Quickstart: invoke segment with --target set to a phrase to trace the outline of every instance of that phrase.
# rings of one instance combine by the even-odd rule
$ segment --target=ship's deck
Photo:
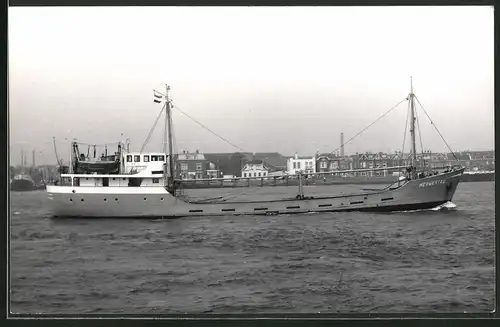
[[[176,195],[182,199],[187,199],[191,202],[214,202],[219,203],[258,201],[275,201],[287,199],[294,199],[298,193],[298,186],[284,186],[272,187],[268,186],[266,187],[229,188],[193,189],[188,189],[180,191]],[[385,185],[312,185],[303,187],[304,197],[311,197],[320,198],[327,197],[333,197],[357,194],[372,193],[385,188],[391,184]],[[374,189],[367,192],[366,188]]]

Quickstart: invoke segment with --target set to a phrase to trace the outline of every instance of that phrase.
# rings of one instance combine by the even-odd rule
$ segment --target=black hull
[[[292,215],[310,213],[324,213],[347,212],[383,213],[410,211],[423,210],[429,210],[444,204],[449,201],[438,201],[436,202],[430,202],[414,204],[401,205],[385,206],[381,207],[361,208],[342,209],[300,212],[302,211],[290,212],[285,213],[288,215]],[[178,215],[174,216],[133,216],[125,217],[127,219],[156,219],[160,218],[165,219],[176,219],[190,217],[189,215]],[[233,216],[245,216],[249,215],[256,216],[266,216],[283,214],[276,212],[277,213],[269,212],[265,213],[253,212],[255,213],[241,214],[233,214]],[[124,217],[119,216],[108,216],[106,217],[84,217],[87,219],[101,219],[105,218],[110,219],[118,219],[116,218],[124,219]],[[76,216],[68,216],[62,215],[60,216],[54,215],[53,218],[71,218]]]
[[[344,210],[347,211],[371,212],[390,212],[405,211],[426,210],[435,208],[449,201],[437,201],[435,202],[429,202],[412,204],[400,205],[385,206],[368,208],[364,208],[356,210]]]

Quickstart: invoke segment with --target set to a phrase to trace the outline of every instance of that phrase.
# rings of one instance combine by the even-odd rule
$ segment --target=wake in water
[[[431,209],[433,211],[451,211],[456,210],[457,207],[453,202],[449,201],[441,205]]]
[[[399,211],[402,213],[407,213],[426,212],[431,211],[435,212],[448,211],[455,211],[457,207],[453,202],[449,201],[445,203],[436,207],[429,209],[421,209],[415,210]]]

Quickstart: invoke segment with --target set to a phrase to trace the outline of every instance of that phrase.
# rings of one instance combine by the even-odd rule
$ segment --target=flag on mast
[[[159,94],[158,95],[156,90],[152,90],[154,91],[154,96],[155,98],[153,99],[155,103],[161,103],[161,100],[158,99],[162,99],[163,96]]]

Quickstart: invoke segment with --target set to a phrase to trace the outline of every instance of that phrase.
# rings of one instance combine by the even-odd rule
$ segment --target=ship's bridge
[[[164,165],[166,161],[167,155],[163,153],[152,152],[148,153],[133,152],[123,153],[124,172],[122,173],[126,174],[130,174],[147,175],[151,176],[153,174],[163,173]]]

